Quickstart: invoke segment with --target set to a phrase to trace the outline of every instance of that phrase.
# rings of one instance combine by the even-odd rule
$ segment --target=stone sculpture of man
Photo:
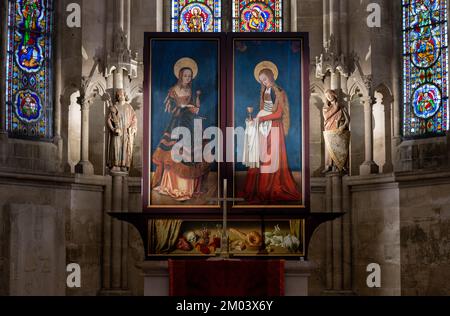
[[[137,131],[137,118],[134,110],[131,105],[127,102],[124,90],[119,89],[116,94],[116,103],[113,105],[109,99],[109,114],[107,120],[107,125],[110,137],[108,155],[108,166],[113,171],[119,171],[128,172],[131,166],[134,142]]]
[[[326,93],[326,104],[323,109],[324,123],[324,136],[326,149],[325,154],[325,168],[324,173],[331,171],[347,171],[347,166],[349,154],[350,134],[349,128],[350,124],[350,118],[347,109],[339,104],[337,93],[333,90],[328,90]]]

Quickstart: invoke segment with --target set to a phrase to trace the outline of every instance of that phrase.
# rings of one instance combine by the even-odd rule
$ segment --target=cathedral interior
[[[60,295],[73,296],[124,295],[143,296],[145,292],[143,241],[136,229],[109,216],[109,212],[142,212],[141,196],[144,158],[144,32],[183,32],[173,7],[196,1],[140,0],[3,0],[0,5],[1,40],[0,89],[0,295]],[[309,295],[413,296],[450,295],[450,156],[448,86],[448,0],[360,0],[263,0],[246,2],[277,6],[273,32],[306,32],[309,37],[309,92],[309,134],[311,213],[346,213],[343,217],[320,226],[310,242],[308,261],[311,265],[308,289]],[[109,168],[107,119],[109,114],[107,94],[113,95],[121,89],[136,116],[132,163],[125,176],[115,177]],[[347,173],[340,178],[324,172],[327,156],[323,132],[323,109],[327,102],[326,92],[331,89],[339,92],[340,100],[349,113],[351,137]],[[189,24],[185,32],[241,32],[235,21],[240,1],[197,1],[216,6],[213,26]],[[72,262],[82,268],[82,287],[66,287],[67,267]],[[378,263],[382,272],[381,287],[367,287],[367,266]],[[431,101],[420,107],[418,102],[424,97]],[[409,20],[404,16],[407,10],[413,11]]]

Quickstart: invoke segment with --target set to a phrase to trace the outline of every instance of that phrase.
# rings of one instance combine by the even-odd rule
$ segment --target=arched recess
[[[364,99],[363,88],[356,82],[349,90],[350,104],[349,108],[350,120],[351,118],[350,127],[351,134],[350,151],[350,175],[355,176],[360,175],[360,167],[365,160],[365,134],[364,114],[363,97]]]
[[[80,96],[80,92],[76,90],[70,97],[70,103],[68,109],[68,136],[67,140],[68,146],[68,162],[70,169],[70,173],[75,173],[75,167],[81,159],[81,106],[77,102],[77,100]]]
[[[130,173],[131,176],[140,177],[142,176],[142,171],[143,153],[142,149],[143,139],[143,88],[141,82],[131,86],[129,90],[129,101],[133,108],[136,114],[138,122],[138,129],[134,144],[133,158]]]
[[[393,97],[389,88],[385,84],[381,84],[374,89],[374,103],[373,107],[374,127],[374,142],[373,140],[374,148],[374,161],[380,168],[380,173],[388,173],[393,171],[392,154],[392,134],[393,126],[392,111]]]
[[[70,133],[70,111],[75,109],[75,105],[78,105],[80,120],[81,122],[81,111],[80,106],[77,102],[77,99],[80,94],[79,88],[74,84],[71,84],[64,88],[57,102],[60,102],[61,110],[61,136],[63,141],[62,158],[62,167],[65,172],[69,172],[73,173],[72,166],[69,159],[71,152],[70,147],[75,145],[71,144]],[[81,135],[81,127],[79,132]]]
[[[104,83],[100,80],[93,83],[89,88],[86,94],[89,101],[89,113],[90,117],[89,122],[89,160],[94,167],[94,174],[99,175],[106,175],[106,159],[107,141],[106,118],[108,114],[108,110],[106,102],[103,99],[106,89]]]
[[[310,112],[310,168],[312,172],[312,177],[319,177],[323,176],[322,172],[324,168],[324,164],[325,150],[323,138],[323,129],[324,121],[322,111],[324,106],[325,94],[322,85],[315,83],[311,84]]]

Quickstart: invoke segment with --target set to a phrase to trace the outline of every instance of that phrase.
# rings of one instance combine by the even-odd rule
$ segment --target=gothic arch
[[[374,160],[380,168],[381,173],[393,172],[392,155],[392,137],[393,125],[392,112],[393,99],[394,99],[390,90],[385,84],[379,84],[374,90],[374,103],[373,108],[374,130]]]

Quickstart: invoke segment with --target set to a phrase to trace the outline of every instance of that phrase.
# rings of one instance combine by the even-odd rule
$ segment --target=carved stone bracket
[[[334,73],[338,72],[345,77],[349,77],[351,73],[353,67],[351,64],[354,59],[352,55],[346,56],[338,52],[338,46],[334,36],[332,34],[329,40],[324,47],[321,55],[316,57],[316,77],[323,80],[327,75],[329,73]]]
[[[137,53],[133,53],[128,47],[127,40],[127,36],[123,30],[119,30],[119,31],[114,38],[113,51],[107,55],[106,62],[105,73],[105,77],[108,77],[113,74],[115,70],[120,69],[127,71],[128,75],[132,80],[138,77],[138,68],[139,64],[137,60]]]

